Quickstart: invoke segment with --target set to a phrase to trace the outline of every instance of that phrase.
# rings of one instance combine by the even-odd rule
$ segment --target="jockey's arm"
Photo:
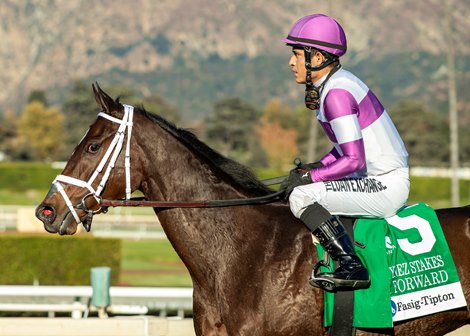
[[[333,150],[322,159],[324,166],[310,171],[312,179],[315,182],[340,179],[360,171],[366,167],[366,160],[365,149],[357,114],[359,110],[357,103],[353,96],[348,91],[341,89],[333,89],[327,95],[324,102],[324,107],[325,115],[341,152]]]
[[[334,146],[333,149],[327,154],[318,161],[320,162],[325,166],[332,163],[342,156],[338,153],[338,152]]]

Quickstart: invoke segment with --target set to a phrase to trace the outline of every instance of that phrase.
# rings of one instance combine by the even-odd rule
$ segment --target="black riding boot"
[[[351,290],[367,288],[370,284],[370,280],[368,272],[355,252],[353,244],[340,220],[336,216],[332,216],[330,219],[322,223],[313,233],[319,240],[321,244],[334,261],[339,261],[339,266],[333,273],[322,273],[316,274],[313,272],[309,282],[313,286],[324,288],[332,291],[341,290]]]
[[[318,240],[334,261],[339,262],[339,266],[333,273],[317,273],[321,263],[316,265],[308,282],[313,286],[329,291],[362,289],[369,287],[370,283],[369,273],[355,253],[353,244],[339,218],[330,214],[327,210],[317,203],[315,203],[307,208],[300,218]]]

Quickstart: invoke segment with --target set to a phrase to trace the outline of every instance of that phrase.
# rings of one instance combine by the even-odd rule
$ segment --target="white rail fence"
[[[89,306],[89,300],[92,295],[92,286],[11,286],[0,286],[0,311],[7,312],[42,312],[47,313],[49,317],[54,317],[56,313],[70,313],[71,318],[79,318],[86,317],[89,313],[97,310]],[[192,315],[192,288],[134,287],[126,287],[110,286],[111,305],[107,309],[108,313],[115,315],[157,315],[161,317],[174,316],[181,318]]]

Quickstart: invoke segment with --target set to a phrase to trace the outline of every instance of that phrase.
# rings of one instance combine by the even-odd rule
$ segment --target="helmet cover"
[[[322,50],[338,57],[342,56],[346,53],[347,47],[347,43],[346,36],[342,27],[335,19],[323,14],[312,14],[299,19],[292,27],[287,37],[282,40],[285,43],[292,46],[312,47],[316,49]]]

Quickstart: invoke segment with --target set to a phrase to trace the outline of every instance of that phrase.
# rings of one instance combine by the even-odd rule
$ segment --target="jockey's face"
[[[305,53],[303,49],[304,48],[293,48],[292,51],[293,55],[291,57],[289,61],[289,65],[294,75],[296,83],[301,84],[305,84],[306,82],[306,78],[305,57]]]
[[[289,65],[295,76],[295,81],[299,84],[305,84],[306,82],[305,52],[302,48],[297,48],[295,46],[292,50],[293,54],[289,61]],[[313,50],[311,60],[312,66],[318,66],[323,63],[325,59],[321,52]],[[311,71],[311,75],[312,83],[314,83],[330,71],[330,66],[318,71]]]

